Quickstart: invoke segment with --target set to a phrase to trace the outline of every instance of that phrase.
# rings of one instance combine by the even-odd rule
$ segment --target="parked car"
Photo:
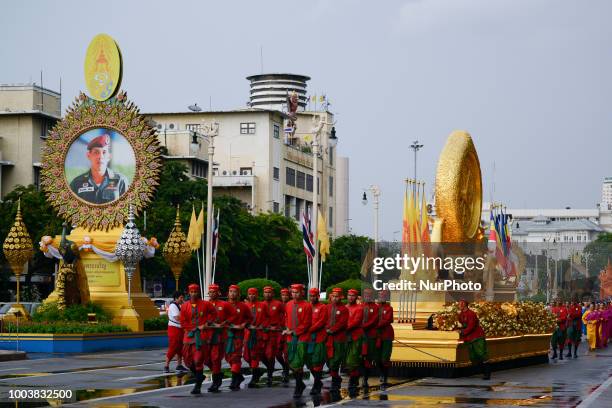
[[[32,315],[38,308],[41,304],[40,302],[21,302],[21,303],[29,314]],[[13,304],[11,301],[10,303],[6,303],[1,306],[0,307],[0,318],[3,318]]]
[[[173,300],[173,298],[152,298],[152,300],[157,308],[159,309],[160,313],[160,315],[166,315],[167,313],[167,309],[169,305]]]

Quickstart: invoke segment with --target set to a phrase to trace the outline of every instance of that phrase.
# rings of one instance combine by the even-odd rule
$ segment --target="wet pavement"
[[[308,395],[309,387],[301,399],[293,400],[293,385],[282,385],[279,371],[272,388],[245,389],[235,392],[228,390],[230,379],[226,377],[220,394],[203,393],[199,396],[190,396],[191,376],[187,374],[161,373],[165,350],[151,350],[62,356],[44,355],[25,360],[0,363],[0,405],[6,402],[9,390],[68,389],[73,391],[72,406],[123,407],[178,407],[204,406],[292,407],[334,405],[387,407],[443,405],[455,407],[505,406],[572,407],[597,407],[612,406],[612,347],[588,355],[582,348],[578,358],[509,370],[494,372],[492,380],[484,381],[477,376],[454,379],[427,378],[417,379],[389,379],[393,386],[381,392],[377,379],[371,379],[369,392],[361,391],[357,398],[350,398],[345,388],[338,396],[329,393],[327,381],[321,397],[314,399]],[[47,406],[55,401],[40,401],[21,406]],[[205,380],[203,391],[211,384]],[[312,379],[305,382],[310,386]]]

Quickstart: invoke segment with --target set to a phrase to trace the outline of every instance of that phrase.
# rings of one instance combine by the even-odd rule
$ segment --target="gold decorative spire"
[[[20,304],[20,276],[23,271],[25,263],[33,257],[33,244],[23,220],[20,207],[20,200],[19,198],[15,221],[3,243],[3,251],[16,277],[16,305],[21,311]],[[10,308],[9,313],[15,308]]]
[[[176,284],[176,288],[178,291],[178,281],[181,275],[184,264],[188,261],[191,256],[191,250],[184,233],[181,228],[179,207],[177,204],[177,209],[174,227],[171,232],[168,239],[163,248],[162,253],[169,265],[175,278]]]

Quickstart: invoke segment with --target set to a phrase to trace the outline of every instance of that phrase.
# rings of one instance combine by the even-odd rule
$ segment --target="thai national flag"
[[[309,260],[315,257],[315,250],[313,236],[311,230],[310,218],[308,214],[302,211],[302,226],[303,240],[304,250]]]
[[[217,212],[217,216],[216,219],[213,219],[213,231],[212,250],[212,258],[215,259],[217,255],[219,238],[219,226],[220,208]]]

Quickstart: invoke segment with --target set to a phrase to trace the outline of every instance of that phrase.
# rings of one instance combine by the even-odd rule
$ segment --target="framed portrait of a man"
[[[100,127],[86,131],[74,140],[68,149],[65,162],[65,175],[71,191],[80,199],[92,204],[106,204],[119,199],[128,189],[134,178],[136,162],[134,151],[126,138],[120,133],[112,129]]]
[[[91,230],[106,230],[123,225],[127,218],[131,206],[136,215],[151,202],[158,183],[162,165],[159,141],[155,130],[138,111],[137,106],[128,101],[124,93],[120,92],[114,97],[105,101],[92,100],[82,93],[68,110],[66,115],[50,132],[43,149],[41,177],[41,186],[44,190],[50,203],[60,216],[72,224]]]

